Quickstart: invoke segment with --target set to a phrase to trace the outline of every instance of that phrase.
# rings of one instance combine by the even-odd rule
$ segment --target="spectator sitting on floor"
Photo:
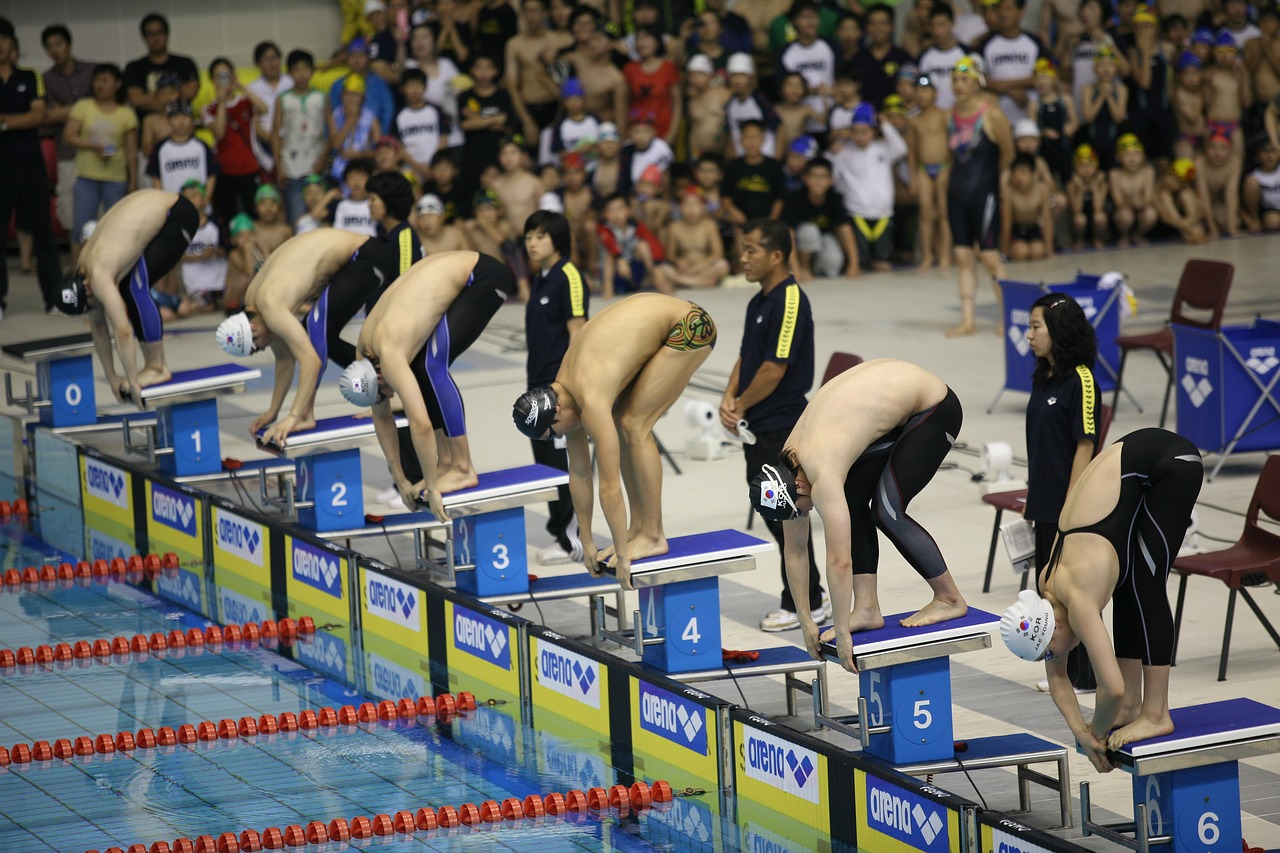
[[[729,265],[724,256],[724,249],[715,222],[708,216],[706,202],[697,186],[688,185],[680,199],[680,226],[670,229],[664,245],[666,260],[660,265],[667,280],[676,286],[703,288],[716,286],[729,272]]]

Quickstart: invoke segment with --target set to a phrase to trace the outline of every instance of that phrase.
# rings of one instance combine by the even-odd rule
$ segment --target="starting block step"
[[[1242,847],[1242,826],[1238,760],[1280,752],[1280,710],[1250,699],[1236,699],[1170,710],[1175,731],[1168,735],[1132,743],[1108,755],[1122,768],[1133,774],[1134,821],[1108,825],[1092,821],[1088,782],[1080,784],[1083,835],[1098,835],[1144,853],[1152,846],[1168,844],[1173,853],[1234,853]]]
[[[92,363],[93,337],[86,333],[3,345],[0,351],[27,364],[35,364],[37,373],[36,386],[33,390],[30,380],[26,380],[25,396],[15,398],[12,388],[12,373],[5,373],[6,404],[22,406],[32,415],[39,411],[41,423],[47,426],[63,427],[93,424],[96,420],[96,400]]]
[[[815,722],[860,740],[865,751],[897,766],[954,758],[950,662],[950,655],[991,647],[991,632],[999,626],[999,616],[971,607],[964,616],[927,626],[908,628],[900,624],[911,612],[885,616],[885,624],[882,628],[854,633],[854,661],[859,677],[859,711],[855,718],[836,718],[826,712],[826,697],[815,687]],[[823,645],[824,658],[839,663],[834,641]]]
[[[619,621],[619,627],[624,628],[625,608],[623,591],[617,579],[609,575],[593,576],[584,571],[572,574],[542,577],[529,581],[527,592],[505,593],[484,596],[482,600],[489,604],[498,606],[581,598],[588,598],[590,626],[593,631],[598,621],[597,610],[601,611],[603,616],[614,615]],[[603,603],[604,596],[614,595],[615,603],[611,609]]]
[[[155,427],[146,431],[147,441],[140,447],[134,445],[131,432],[141,421],[127,415],[122,421],[126,452],[146,456],[149,462],[159,461],[161,470],[170,475],[179,476],[218,473],[221,469],[220,436],[216,396],[242,392],[248,382],[261,377],[261,370],[229,364],[173,373],[169,381],[140,389],[141,399],[156,406],[159,417]]]
[[[788,716],[797,716],[796,701],[797,693],[813,694],[812,681],[805,681],[794,677],[797,672],[812,672],[825,691],[826,681],[826,661],[812,659],[805,648],[794,646],[757,649],[759,657],[755,661],[727,662],[717,668],[676,673],[669,676],[675,680],[684,683],[695,683],[730,679],[783,675]]]
[[[294,473],[295,467],[292,462],[271,458],[243,461],[238,468],[233,469],[223,468],[217,472],[173,477],[176,482],[188,485],[203,484],[230,480],[236,477],[257,478],[262,475],[276,476]]]

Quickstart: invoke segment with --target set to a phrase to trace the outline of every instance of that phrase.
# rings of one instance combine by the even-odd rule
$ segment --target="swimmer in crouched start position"
[[[517,399],[512,412],[517,429],[533,440],[567,439],[571,495],[580,529],[586,567],[595,576],[605,567],[613,571],[624,588],[631,589],[631,561],[668,552],[661,511],[662,462],[652,431],[654,424],[681,396],[694,372],[707,359],[716,341],[716,326],[704,309],[686,300],[662,294],[634,294],[597,314],[573,337],[553,384],[531,390]],[[600,503],[614,543],[598,553],[591,532],[594,489],[589,439],[594,441],[600,480]],[[624,485],[632,513],[629,525],[622,491]]]
[[[1114,769],[1106,753],[1130,743],[1172,733],[1173,726],[1168,707],[1168,689],[1174,642],[1174,627],[1166,590],[1167,577],[1183,541],[1203,479],[1201,455],[1187,438],[1151,427],[1131,433],[1096,456],[1069,492],[1059,520],[1060,531],[1050,558],[1038,580],[1038,592],[1024,590],[1002,617],[1001,633],[1009,650],[1029,661],[1044,660],[1052,698],[1091,763],[1102,773]],[[1082,642],[1087,649],[1098,680],[1093,720],[1086,721],[1067,675],[1067,652]],[[1113,601],[1112,626],[1114,642],[1108,634],[1100,612]]]

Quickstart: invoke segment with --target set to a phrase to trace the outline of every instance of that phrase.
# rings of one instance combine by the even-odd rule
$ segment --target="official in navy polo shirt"
[[[529,216],[524,227],[525,245],[531,267],[540,271],[530,282],[530,297],[526,306],[525,325],[527,348],[527,384],[529,389],[550,386],[556,377],[571,340],[588,320],[589,291],[581,274],[571,261],[571,229],[568,219],[561,213],[539,210]],[[568,485],[558,486],[558,498],[549,505],[549,518],[546,528],[555,542],[539,551],[537,557],[540,564],[549,565],[583,561],[583,551]],[[552,441],[531,441],[535,462],[568,472],[568,457],[563,438]]]
[[[789,226],[775,219],[754,219],[744,225],[741,260],[744,276],[762,288],[748,303],[740,352],[721,403],[719,416],[726,429],[736,433],[738,420],[745,418],[756,443],[744,445],[747,482],[766,464],[775,464],[788,436],[807,404],[806,396],[814,380],[814,329],[809,300],[789,270],[788,261],[793,249]],[[783,591],[779,609],[768,613],[759,625],[763,631],[776,632],[800,627],[784,564],[781,569]],[[805,603],[819,624],[830,615],[830,600],[822,588],[810,536],[808,543],[810,601]],[[784,526],[779,522],[765,522],[782,552]]]
[[[32,234],[40,284],[46,310],[56,304],[61,275],[53,239],[50,212],[50,190],[37,130],[44,120],[45,94],[42,75],[36,70],[18,66],[19,47],[13,25],[8,19],[0,18],[0,223],[4,223],[0,244],[0,250],[7,250],[8,226],[12,212],[17,208],[19,221],[26,223]],[[5,263],[0,263],[0,321],[7,303],[8,275]]]

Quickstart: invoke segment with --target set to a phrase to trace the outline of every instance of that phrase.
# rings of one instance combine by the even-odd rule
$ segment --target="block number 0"
[[[1153,776],[1148,778],[1145,795],[1148,827],[1149,835],[1163,835],[1163,817],[1159,802],[1161,791],[1158,777]],[[1215,837],[1217,834],[1216,825],[1213,829]],[[1203,826],[1203,816],[1200,822]],[[1203,835],[1203,828],[1200,833]]]
[[[331,506],[336,507],[347,507],[347,502],[346,496],[347,490],[345,483],[336,482],[331,485]]]
[[[1197,831],[1200,843],[1211,846],[1217,843],[1220,837],[1220,829],[1217,822],[1219,818],[1217,814],[1213,812],[1205,812],[1200,817],[1197,823]]]
[[[82,390],[79,384],[71,383],[66,386],[64,393],[65,400],[68,405],[74,407],[79,406],[82,400]]]

